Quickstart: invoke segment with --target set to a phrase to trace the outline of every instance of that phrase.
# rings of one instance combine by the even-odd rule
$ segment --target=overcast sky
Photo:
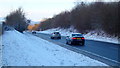
[[[4,17],[10,13],[11,12],[20,7],[22,7],[25,13],[26,13],[26,17],[35,21],[39,21],[43,19],[44,18],[48,18],[53,16],[63,11],[67,10],[71,10],[75,5],[74,1],[75,3],[77,0],[4,0],[0,0],[0,10],[1,8],[0,13],[0,17]],[[78,0],[79,1],[97,1],[95,0]]]

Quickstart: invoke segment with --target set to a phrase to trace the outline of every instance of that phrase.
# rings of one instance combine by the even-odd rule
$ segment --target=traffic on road
[[[119,56],[118,52],[119,54],[119,48],[118,44],[109,43],[105,42],[96,41],[92,40],[89,40],[85,39],[81,33],[74,33],[69,36],[60,36],[62,35],[58,32],[59,33],[55,33],[56,34],[60,34],[59,36],[53,35],[55,34],[53,33],[51,34],[38,33],[34,34],[36,36],[46,40],[52,42],[61,46],[72,50],[78,52],[83,52],[81,51],[87,52],[87,54],[84,55],[86,55],[91,57],[90,55],[88,55],[88,53],[89,53],[93,55],[92,58],[96,59],[97,61],[98,59],[103,62],[105,61],[105,63],[112,65],[120,64]],[[76,45],[77,44],[69,44],[72,43],[77,43],[75,42],[79,43],[78,42],[80,43]],[[72,42],[72,40],[77,40],[74,42]],[[52,37],[56,37],[57,38],[50,38]],[[62,38],[59,38],[57,37],[61,37]],[[97,58],[95,57],[96,55],[97,57]],[[84,43],[84,47],[83,45]],[[104,57],[104,61],[103,59]],[[74,36],[75,35],[77,36]]]

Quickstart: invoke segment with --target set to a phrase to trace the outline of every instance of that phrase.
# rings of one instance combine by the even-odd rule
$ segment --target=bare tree
[[[22,32],[26,29],[28,24],[26,22],[25,14],[21,8],[18,8],[18,9],[12,12],[6,17],[6,21],[7,25],[9,25],[13,27],[20,32]]]
[[[78,30],[78,31],[82,33],[86,33],[92,30],[98,30],[102,31],[101,30],[105,32],[110,35],[115,36],[120,36],[120,29],[119,25],[120,25],[119,19],[120,21],[119,17],[120,13],[119,15],[120,2],[93,2],[88,4],[88,3],[81,2],[77,4],[70,12],[66,11],[59,14],[55,16],[51,19],[49,19],[45,21],[44,20],[44,24],[43,22],[41,26],[43,29],[46,28],[44,29],[55,28],[59,27],[64,28],[69,28],[70,26],[74,26],[74,28]]]

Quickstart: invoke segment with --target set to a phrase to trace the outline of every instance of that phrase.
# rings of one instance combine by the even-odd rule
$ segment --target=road
[[[120,55],[119,57],[120,53],[119,54],[120,51],[120,46],[117,44],[110,43],[97,41],[89,40],[85,40],[85,46],[75,45],[67,45],[66,42],[66,37],[64,36],[62,36],[62,39],[58,40],[54,40],[50,39],[51,34],[50,36],[50,34],[36,33],[38,34],[33,34],[36,36],[42,38],[46,40],[54,43],[66,48],[76,52],[81,53],[92,58],[100,61],[105,63],[109,65],[116,66],[118,66],[120,63]]]

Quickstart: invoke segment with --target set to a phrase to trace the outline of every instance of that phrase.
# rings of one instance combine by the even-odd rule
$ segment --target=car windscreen
[[[59,32],[55,32],[54,34],[59,34]]]
[[[72,34],[72,37],[83,37],[83,35],[81,34]]]

